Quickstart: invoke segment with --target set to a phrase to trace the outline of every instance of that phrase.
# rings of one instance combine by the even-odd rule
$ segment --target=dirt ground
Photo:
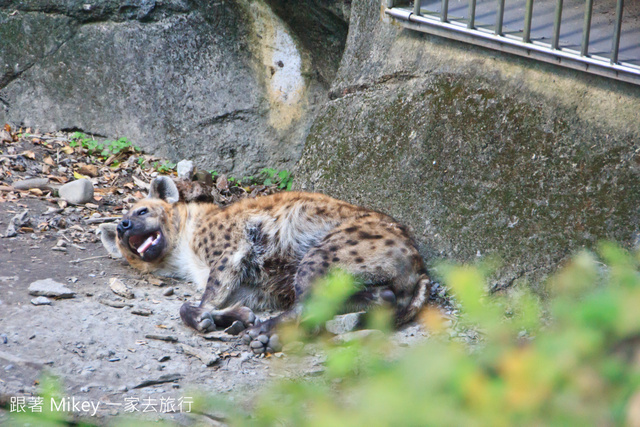
[[[274,379],[284,377],[315,376],[322,372],[324,357],[312,347],[305,349],[303,358],[294,363],[292,357],[283,352],[267,358],[255,356],[239,338],[219,331],[204,336],[184,327],[179,316],[179,307],[185,302],[199,299],[192,284],[144,276],[126,265],[124,261],[109,258],[95,232],[98,223],[88,223],[88,219],[116,215],[113,203],[99,203],[92,208],[70,206],[57,210],[56,201],[37,192],[0,200],[0,235],[4,233],[12,217],[27,209],[31,222],[16,237],[0,238],[0,408],[0,426],[10,417],[11,404],[23,397],[27,405],[39,390],[39,380],[46,371],[61,379],[64,397],[80,402],[91,401],[91,409],[72,412],[71,417],[100,425],[121,421],[132,416],[154,420],[162,418],[180,425],[217,425],[220,419],[214,414],[199,414],[188,412],[189,402],[204,394],[224,396],[244,407],[250,404],[251,396]],[[51,305],[34,305],[27,289],[33,281],[48,278],[60,282],[75,292],[75,297],[66,299],[50,298]],[[394,340],[401,346],[409,345],[427,335],[419,325],[414,323],[395,334]],[[110,278],[119,278],[134,292],[134,299],[122,299],[109,290]],[[206,355],[218,354],[219,360],[209,366],[183,350],[183,343]],[[5,175],[0,183],[7,185],[29,176],[29,166],[21,173],[15,172],[8,178],[8,161]],[[152,335],[175,338],[172,342],[156,339]],[[42,152],[32,162],[38,161],[48,153]],[[59,225],[60,214],[65,220],[64,228]],[[23,145],[13,152],[31,148]],[[271,313],[257,313],[262,319]],[[139,308],[147,315],[135,314]]]

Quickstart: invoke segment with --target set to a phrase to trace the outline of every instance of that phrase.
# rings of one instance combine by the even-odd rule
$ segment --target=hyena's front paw
[[[282,348],[278,335],[274,331],[274,322],[268,320],[255,326],[254,326],[246,331],[243,337],[243,342],[249,345],[254,354],[271,353],[279,352]]]
[[[207,311],[203,311],[199,317],[199,322],[197,326],[197,331],[205,333],[217,330],[216,329],[216,325],[212,314]]]

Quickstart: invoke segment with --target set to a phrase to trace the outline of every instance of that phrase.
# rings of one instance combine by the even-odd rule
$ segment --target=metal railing
[[[612,31],[612,45],[609,57],[590,54],[589,47],[592,26],[593,8],[593,0],[585,0],[580,50],[560,46],[560,32],[563,21],[563,0],[556,0],[552,31],[550,43],[543,40],[532,40],[532,21],[534,0],[526,0],[523,21],[522,35],[515,35],[505,31],[504,23],[505,9],[505,0],[497,0],[495,22],[492,29],[488,25],[477,26],[476,11],[477,7],[476,0],[468,0],[467,18],[449,18],[449,0],[441,0],[440,11],[430,11],[422,9],[420,0],[415,0],[411,3],[400,4],[400,0],[386,0],[386,14],[393,18],[404,27],[498,50],[532,58],[640,85],[640,67],[629,62],[621,61],[619,57],[624,4],[624,0],[616,0],[615,19]],[[640,63],[640,58],[633,59]],[[640,45],[640,39],[635,42]]]

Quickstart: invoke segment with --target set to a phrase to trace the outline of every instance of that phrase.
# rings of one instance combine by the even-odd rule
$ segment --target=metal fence
[[[547,1],[547,6],[554,7],[552,21],[551,39],[543,37],[532,38],[532,17],[534,13],[534,0],[524,0],[524,10],[511,10],[510,15],[510,22],[518,21],[518,31],[505,31],[505,0],[495,0],[494,8],[487,12],[487,7],[492,7],[487,2],[483,2],[483,14],[484,24],[479,24],[477,18],[477,0],[451,0],[457,2],[454,10],[459,16],[452,14],[449,0],[414,0],[413,4],[399,0],[387,0],[385,13],[407,28],[536,59],[640,85],[640,22],[634,21],[625,48],[632,56],[621,61],[620,54],[620,46],[623,18],[624,0],[615,0],[615,17],[611,28],[598,27],[599,35],[604,31],[611,36],[599,38],[598,43],[611,37],[611,48],[609,52],[591,52],[590,47],[594,9],[593,0],[584,0],[582,22],[570,24],[577,28],[571,32],[582,39],[573,45],[561,46],[561,28],[568,23],[563,18],[563,0],[555,0],[555,6]],[[494,22],[487,24],[487,18],[494,18]]]

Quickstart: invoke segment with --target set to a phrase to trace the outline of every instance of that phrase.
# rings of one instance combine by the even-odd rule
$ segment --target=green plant
[[[177,164],[169,161],[165,161],[161,163],[157,162],[153,162],[153,168],[158,172],[164,174],[168,174],[172,172],[176,168]]]
[[[127,138],[123,137],[113,141],[105,141],[104,146],[101,152],[101,155],[106,158],[112,155],[116,155],[120,153],[130,149],[134,151],[141,151],[139,147],[134,146]]]
[[[267,186],[273,185],[277,185],[279,189],[291,190],[293,180],[290,172],[286,170],[277,171],[277,169],[269,168],[264,168],[260,173],[260,175],[263,180],[263,184]]]
[[[69,146],[74,147],[80,146],[84,148],[86,148],[91,138],[85,134],[81,132],[75,132],[69,136],[70,139]]]
[[[70,140],[69,144],[71,147],[75,147],[79,146],[85,149],[88,155],[99,154],[104,160],[110,156],[119,154],[128,150],[137,151],[141,151],[141,149],[130,142],[127,138],[123,137],[113,141],[107,140],[103,142],[99,142],[81,132],[75,132],[70,135]]]
[[[640,286],[639,257],[610,244],[602,244],[599,258],[588,252],[580,253],[561,271],[548,281],[551,296],[544,306],[527,289],[517,289],[507,295],[487,295],[484,268],[468,266],[439,266],[443,279],[453,290],[464,311],[457,328],[460,332],[478,331],[482,337],[480,345],[470,349],[460,338],[451,339],[444,319],[437,308],[427,308],[420,317],[433,335],[423,343],[400,352],[383,333],[339,344],[325,334],[311,338],[308,332],[334,312],[337,303],[348,297],[347,287],[332,282],[346,280],[333,275],[307,303],[302,327],[283,326],[282,336],[304,341],[311,340],[322,347],[326,355],[324,376],[314,379],[282,380],[260,393],[250,414],[233,413],[231,424],[266,426],[457,425],[499,426],[518,425],[638,425],[639,419],[633,405],[640,401],[640,366],[637,362],[640,331]],[[389,315],[379,311],[371,322],[380,326]]]

